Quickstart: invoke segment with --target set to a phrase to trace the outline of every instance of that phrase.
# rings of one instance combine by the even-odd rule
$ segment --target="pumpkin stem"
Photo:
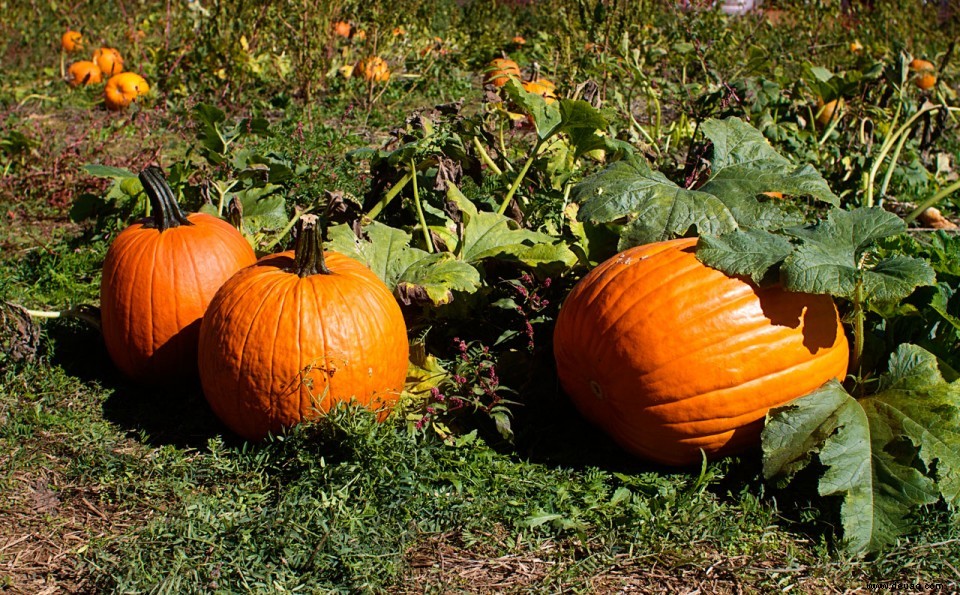
[[[296,271],[299,277],[306,277],[318,274],[333,274],[326,265],[323,254],[322,235],[318,223],[319,219],[317,215],[305,214],[300,217],[297,227],[297,235],[295,247],[295,253]]]
[[[167,229],[177,227],[181,225],[188,226],[193,225],[181,211],[175,197],[160,168],[155,166],[147,166],[138,176],[149,198],[153,214],[151,219],[146,222],[145,227],[155,228],[162,232]]]

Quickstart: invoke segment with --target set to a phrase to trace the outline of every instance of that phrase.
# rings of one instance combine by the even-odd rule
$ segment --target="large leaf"
[[[819,482],[819,494],[842,496],[841,513],[845,548],[851,552],[875,551],[894,542],[897,537],[911,529],[909,512],[917,506],[934,503],[941,498],[954,507],[960,500],[960,385],[944,381],[933,355],[914,345],[901,345],[891,358],[888,372],[881,379],[879,392],[856,401],[837,382],[831,382],[813,393],[770,411],[762,437],[765,478],[787,480],[817,456],[825,470]]]
[[[458,259],[465,262],[477,264],[488,258],[512,257],[530,266],[546,265],[553,263],[569,266],[576,262],[576,256],[566,245],[549,235],[521,228],[516,221],[498,213],[481,211],[452,184],[448,189],[447,199],[459,208],[462,222],[462,233],[455,252]]]
[[[557,101],[549,104],[540,95],[526,91],[516,79],[511,78],[503,87],[511,101],[515,104],[525,113],[530,115],[533,120],[539,139],[544,140],[558,132],[561,126],[561,113]]]
[[[872,432],[889,436],[890,443],[902,437],[908,438],[917,449],[926,471],[936,482],[941,496],[953,507],[960,503],[960,382],[947,383],[943,378],[934,355],[914,345],[901,345],[891,358],[889,372],[881,378],[880,391],[875,395],[861,401],[871,418]]]
[[[728,201],[751,199],[764,192],[776,191],[792,195],[808,195],[835,206],[839,205],[839,199],[830,189],[826,182],[818,172],[808,165],[795,166],[772,148],[759,130],[736,118],[729,118],[722,120],[710,119],[703,122],[700,129],[713,144],[713,155],[711,161],[711,173],[708,181],[698,190],[723,197]]]
[[[228,193],[232,200],[237,200],[241,203],[244,227],[248,233],[256,233],[266,230],[275,230],[283,228],[287,221],[285,197],[277,192],[283,187],[272,184],[267,184],[264,186],[254,187],[234,193]]]
[[[697,248],[697,258],[709,266],[721,270],[730,275],[750,276],[754,283],[759,284],[770,267],[780,262],[792,251],[793,247],[786,238],[761,230],[735,230],[718,238],[707,235],[699,237]]]
[[[452,302],[454,291],[474,292],[480,285],[479,273],[472,265],[457,260],[448,253],[431,254],[409,245],[411,236],[405,232],[374,221],[363,229],[369,239],[358,238],[349,225],[338,225],[329,229],[330,242],[327,247],[364,262],[397,295],[398,299],[407,303],[428,301],[436,305]]]
[[[900,218],[879,208],[860,208],[850,211],[835,209],[829,211],[827,220],[811,228],[789,230],[790,234],[801,240],[790,255],[785,258],[781,270],[785,287],[790,290],[813,293],[823,293],[852,300],[860,290],[859,301],[889,302],[904,299],[918,286],[931,285],[935,282],[934,272],[925,261],[905,256],[895,256],[875,262],[864,258],[865,252],[876,240],[903,232],[906,226]]]
[[[685,235],[691,227],[697,227],[699,232],[717,235],[737,228],[737,223],[727,206],[716,196],[679,187],[659,172],[654,170],[640,157],[632,157],[611,164],[601,172],[587,178],[573,189],[572,199],[581,205],[577,218],[594,224],[605,223],[627,218],[631,220],[625,233],[631,244],[645,243]]]
[[[707,120],[702,126],[705,136],[714,144],[709,179],[697,190],[681,188],[637,156],[613,163],[604,170],[585,179],[573,189],[572,198],[581,205],[580,220],[603,223],[626,219],[621,247],[686,235],[694,226],[699,234],[719,235],[738,228],[753,229],[779,229],[800,223],[799,215],[774,201],[761,201],[757,197],[766,192],[777,191],[793,195],[807,195],[835,205],[840,201],[830,190],[825,180],[810,166],[793,164],[774,150],[759,131],[734,117],[723,120]]]

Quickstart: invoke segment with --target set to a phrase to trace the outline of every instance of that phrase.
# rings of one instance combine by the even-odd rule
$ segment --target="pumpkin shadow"
[[[149,387],[132,384],[116,375],[118,382],[102,407],[104,418],[118,426],[127,436],[144,444],[156,447],[168,445],[183,449],[206,451],[210,440],[221,436],[228,445],[241,442],[222,424],[209,407],[203,395],[198,382],[166,387]]]
[[[832,321],[837,319],[836,311],[832,298],[826,295],[814,295],[783,291],[779,286],[758,289],[757,294],[763,314],[775,325],[795,329],[803,325],[803,346],[812,354],[816,354],[819,350],[832,348],[836,338],[836,324],[809,322],[813,321]]]
[[[613,472],[632,474],[653,471],[669,473],[686,472],[681,468],[673,468],[642,460],[625,451],[600,429],[585,419],[556,382],[524,391],[523,407],[515,408],[514,426],[517,434],[512,452],[527,461],[554,467],[581,469],[591,467]],[[557,378],[555,372],[552,376],[537,374],[538,378]]]

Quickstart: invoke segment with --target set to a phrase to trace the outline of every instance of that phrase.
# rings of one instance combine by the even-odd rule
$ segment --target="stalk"
[[[530,155],[505,196],[498,209],[497,214],[504,214],[510,202],[523,180],[525,176],[538,154],[542,144],[543,140],[538,140],[533,149]]]
[[[9,302],[4,302],[5,306],[16,308],[33,318],[48,319],[65,318],[70,317],[82,320],[99,330],[101,327],[100,317],[98,308],[84,304],[61,311],[52,311],[28,309]]]
[[[864,297],[863,292],[863,286],[862,281],[857,283],[854,296],[853,313],[854,344],[851,362],[851,369],[859,379],[861,361],[864,347],[865,321],[865,314],[863,306]]]
[[[416,174],[415,162],[411,158],[410,165],[411,170],[413,173],[413,186],[414,202],[419,221],[421,226],[427,251],[432,254],[435,251],[429,229],[426,222],[419,194],[418,184]]]
[[[374,219],[402,190],[410,181],[412,176],[411,172],[406,172],[397,182],[366,215],[367,218]]]
[[[171,228],[193,225],[181,211],[175,197],[160,168],[155,166],[148,166],[138,176],[149,199],[152,213],[152,217],[147,220],[144,227],[157,229],[161,232]]]
[[[504,173],[502,171],[491,158],[488,153],[483,147],[479,141],[477,136],[472,136],[472,142],[476,151],[480,157],[482,162],[492,171],[498,176],[500,176]]]
[[[304,214],[299,218],[295,251],[296,274],[302,278],[319,274],[329,275],[333,272],[326,265],[323,252],[322,239],[322,234],[318,224],[319,216],[311,214]]]

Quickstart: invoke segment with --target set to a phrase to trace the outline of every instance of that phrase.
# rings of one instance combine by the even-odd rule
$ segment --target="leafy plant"
[[[887,373],[881,376],[876,393],[855,399],[834,381],[808,395],[770,412],[763,434],[764,476],[785,483],[815,458],[825,469],[820,477],[818,491],[822,496],[840,496],[844,548],[851,552],[877,551],[895,542],[898,537],[914,527],[910,515],[918,506],[932,504],[940,500],[955,508],[960,501],[960,433],[960,385],[945,380],[933,355],[916,346],[904,344],[891,356]]]

